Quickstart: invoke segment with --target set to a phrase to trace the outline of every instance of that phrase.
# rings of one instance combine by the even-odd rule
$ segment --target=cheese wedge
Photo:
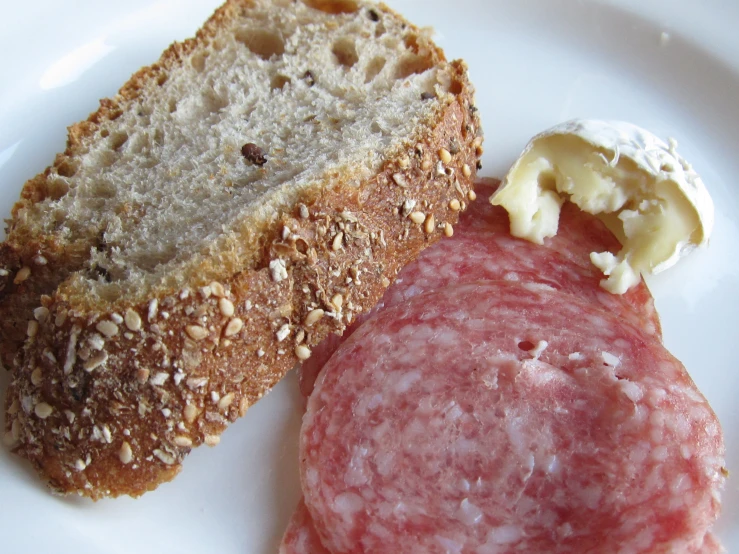
[[[502,206],[509,212],[512,235],[539,243],[556,234],[561,204],[570,200],[583,210],[600,218],[619,239],[623,248],[616,254],[605,252],[591,252],[591,260],[606,276],[600,286],[613,293],[622,294],[639,282],[641,275],[660,272],[670,267],[696,247],[707,244],[714,223],[714,206],[706,187],[691,165],[676,153],[676,142],[671,139],[668,144],[640,127],[620,121],[572,120],[554,127],[534,137],[506,176],[500,188],[490,199],[492,204]]]

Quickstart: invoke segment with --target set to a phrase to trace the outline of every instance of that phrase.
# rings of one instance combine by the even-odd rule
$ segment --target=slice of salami
[[[301,499],[288,525],[277,554],[330,554],[322,544],[315,530],[310,514],[307,509],[303,499]]]
[[[403,552],[507,553],[512,552],[687,552],[702,541],[718,514],[724,450],[719,421],[680,363],[659,342],[627,322],[575,296],[538,285],[497,282],[455,286],[422,295],[382,311],[363,324],[328,361],[310,398],[301,431],[300,456],[303,492],[322,542],[332,552]]]
[[[386,292],[378,306],[369,314],[362,316],[345,331],[344,338],[348,337],[369,315],[419,294],[451,285],[482,280],[505,280],[546,284],[554,289],[566,291],[599,305],[615,315],[629,320],[650,334],[661,336],[660,324],[651,295],[644,281],[624,295],[613,295],[600,287],[601,273],[590,263],[589,252],[616,251],[620,248],[617,240],[599,220],[568,203],[563,206],[558,234],[540,245],[510,236],[508,215],[503,208],[490,205],[485,199],[495,190],[487,185],[477,185],[480,198],[462,217],[453,237],[441,241],[422,252],[418,259],[404,268]],[[301,365],[300,385],[303,396],[309,396],[316,378],[324,364],[343,341],[341,337],[333,335],[314,349],[312,357]]]
[[[488,256],[502,259],[498,272],[505,279],[505,272],[510,272],[509,279],[525,281],[542,282],[554,287],[592,300],[613,313],[629,319],[648,333],[661,337],[661,327],[651,294],[643,280],[636,286],[623,295],[615,295],[607,292],[599,285],[604,275],[590,262],[590,253],[609,251],[615,253],[621,249],[620,243],[610,230],[597,218],[581,210],[574,203],[566,202],[562,207],[557,234],[545,240],[543,246],[510,236],[507,212],[499,206],[493,206],[486,200],[496,189],[487,183],[476,185],[479,196],[485,200],[474,202],[461,219],[454,236],[483,240],[492,236],[495,243],[488,249]]]

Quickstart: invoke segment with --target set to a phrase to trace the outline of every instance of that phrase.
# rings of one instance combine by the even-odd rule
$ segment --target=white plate
[[[650,282],[663,320],[665,343],[682,360],[724,423],[730,472],[739,475],[739,373],[737,366],[739,295],[739,155],[739,34],[735,33],[739,4],[731,0],[694,2],[620,0],[609,2],[565,0],[396,0],[388,3],[419,25],[432,25],[449,57],[463,57],[469,62],[486,133],[483,175],[502,175],[531,135],[569,117],[592,117],[628,120],[680,141],[682,151],[703,177],[718,207],[712,245]],[[300,419],[300,403],[293,374],[226,432],[218,449],[198,448],[187,460],[180,477],[138,500],[122,499],[92,503],[81,499],[62,500],[49,495],[28,467],[0,448],[1,550],[6,553],[25,552],[166,552],[273,553],[300,493],[297,472],[297,435]],[[154,60],[171,41],[190,36],[218,4],[218,0],[130,0],[126,2],[27,0],[0,5],[0,211],[5,218],[24,181],[49,164],[55,152],[62,150],[68,125],[87,116],[101,97],[112,95],[135,69]],[[739,552],[739,486],[730,478],[717,531],[729,551]],[[1,375],[3,389],[8,375]]]

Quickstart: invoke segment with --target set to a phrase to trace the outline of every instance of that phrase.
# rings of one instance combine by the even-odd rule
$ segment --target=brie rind
[[[556,234],[561,206],[564,201],[571,201],[587,212],[598,216],[619,239],[623,248],[615,255],[609,252],[592,252],[591,261],[608,277],[600,283],[608,291],[620,295],[639,282],[641,274],[660,272],[672,266],[695,247],[706,245],[714,223],[714,206],[706,187],[690,165],[676,151],[674,139],[667,144],[649,132],[632,124],[618,121],[573,120],[554,127],[534,137],[506,176],[500,188],[490,199],[492,204],[502,206],[509,212],[512,235],[539,243]]]

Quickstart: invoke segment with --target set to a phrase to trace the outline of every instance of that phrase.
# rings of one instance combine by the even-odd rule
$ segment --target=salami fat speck
[[[724,450],[718,419],[681,365],[655,337],[577,296],[536,284],[495,282],[453,286],[419,296],[381,311],[360,326],[328,361],[309,400],[301,432],[301,474],[304,496],[323,544],[332,552],[454,552],[479,554],[525,552],[587,553],[692,552],[714,543],[707,533],[718,514]]]

